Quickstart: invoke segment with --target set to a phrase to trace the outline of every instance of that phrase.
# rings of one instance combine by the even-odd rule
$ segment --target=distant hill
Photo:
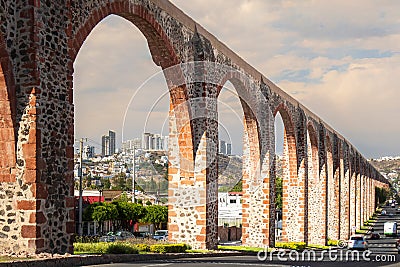
[[[399,157],[393,158],[386,157],[383,159],[373,159],[368,161],[381,173],[389,180],[394,188],[399,192],[400,190],[400,159]]]
[[[370,162],[376,169],[382,173],[383,173],[387,174],[392,172],[395,171],[398,173],[400,173],[400,159],[396,159],[386,159],[385,160],[375,159],[370,160]]]

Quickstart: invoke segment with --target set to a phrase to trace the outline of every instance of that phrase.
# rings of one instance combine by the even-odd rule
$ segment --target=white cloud
[[[400,2],[387,0],[321,1],[306,0],[302,1],[224,0],[203,1],[172,0],[175,4],[253,66],[299,100],[350,140],[368,157],[399,153],[397,137],[400,132],[400,126],[394,122],[400,111],[396,102],[400,95],[396,78],[399,72],[400,38]],[[120,130],[123,113],[134,91],[150,76],[160,70],[152,61],[145,39],[138,29],[125,20],[110,17],[97,26],[81,50],[75,63],[75,79],[76,129],[77,137],[87,136],[98,140],[109,128]],[[149,82],[136,98],[128,118],[136,120],[130,134],[138,136],[142,126],[140,121],[154,102],[154,97],[165,89],[163,81]],[[220,100],[234,105],[234,98],[222,95]],[[153,114],[155,124],[162,122],[162,112]],[[220,112],[230,113],[227,107]],[[240,103],[233,108],[240,111]],[[168,110],[168,104],[163,103],[164,107]]]

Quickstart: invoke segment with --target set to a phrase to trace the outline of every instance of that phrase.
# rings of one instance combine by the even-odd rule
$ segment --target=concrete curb
[[[55,258],[45,259],[21,260],[0,263],[0,267],[51,267],[55,266],[60,267],[83,266],[87,265],[106,264],[112,263],[133,262],[156,260],[162,260],[184,258],[214,257],[235,256],[249,255],[248,253],[238,252],[218,252],[216,253],[182,253],[160,254],[119,254],[91,255],[75,256]]]

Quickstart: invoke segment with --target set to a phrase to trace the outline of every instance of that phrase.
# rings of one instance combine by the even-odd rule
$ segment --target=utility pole
[[[132,185],[132,191],[133,189],[132,196],[132,203],[136,203],[136,199],[135,186],[136,170],[136,159],[135,161],[136,148],[137,147],[133,146],[133,168]]]
[[[80,159],[79,166],[78,174],[79,176],[79,197],[78,224],[78,235],[81,236],[83,235],[82,215],[83,196],[82,198],[83,192],[82,184],[83,176],[83,146],[84,138],[81,138],[79,142],[80,142],[80,150],[79,161]]]

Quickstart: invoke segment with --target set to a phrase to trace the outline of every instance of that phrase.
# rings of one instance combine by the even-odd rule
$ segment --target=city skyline
[[[400,95],[395,77],[400,70],[400,56],[398,44],[400,40],[400,27],[396,12],[400,7],[400,3],[384,1],[378,5],[373,1],[336,2],[248,1],[214,1],[210,6],[204,1],[187,1],[175,0],[175,4],[275,83],[318,115],[352,143],[366,158],[399,155],[400,145],[397,139],[400,127],[393,119],[400,111],[397,101]],[[168,124],[166,117],[169,101],[164,79],[160,70],[153,62],[143,35],[136,27],[125,20],[115,16],[109,16],[94,29],[82,48],[75,63],[74,85],[76,113],[76,136],[96,136],[101,127],[94,123],[99,121],[113,128],[120,129],[118,139],[129,139],[145,131],[166,133]],[[225,84],[233,92],[219,99],[221,108],[234,114],[222,124],[232,139],[232,144],[240,144],[242,130],[240,114],[241,108],[231,84]],[[92,108],[103,102],[103,113]],[[128,109],[129,101],[136,92],[135,97]],[[218,21],[223,21],[227,24],[223,28]],[[225,140],[224,131],[219,131]],[[242,146],[233,146],[236,150]]]

